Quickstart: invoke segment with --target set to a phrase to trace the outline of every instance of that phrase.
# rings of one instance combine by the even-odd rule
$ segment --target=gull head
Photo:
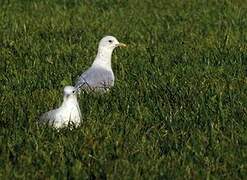
[[[76,93],[76,89],[72,86],[66,86],[64,89],[64,96],[65,98],[74,97]]]
[[[106,36],[102,38],[99,43],[99,49],[105,49],[113,51],[116,47],[126,47],[126,44],[122,43],[119,42],[115,37],[111,36]]]
[[[112,71],[111,66],[111,58],[113,50],[117,47],[125,47],[127,46],[123,43],[120,43],[115,37],[111,36],[106,36],[102,38],[99,43],[97,55],[94,61],[93,66],[98,66],[105,67],[103,68],[110,70],[108,71]]]

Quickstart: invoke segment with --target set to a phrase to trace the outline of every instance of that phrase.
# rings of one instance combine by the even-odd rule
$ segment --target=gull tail
[[[83,83],[77,83],[75,86],[75,91],[76,93],[80,93],[82,87],[86,84],[88,83],[85,82],[81,82]]]

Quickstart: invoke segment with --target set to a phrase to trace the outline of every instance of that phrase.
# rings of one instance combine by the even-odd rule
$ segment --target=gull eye
[[[110,40],[107,42],[111,43],[114,41]]]

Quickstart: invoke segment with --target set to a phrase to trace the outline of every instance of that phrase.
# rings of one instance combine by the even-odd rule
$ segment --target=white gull
[[[106,36],[100,40],[96,57],[93,63],[90,68],[83,73],[78,79],[75,86],[76,89],[83,89],[89,91],[97,91],[104,92],[110,89],[114,84],[114,74],[111,65],[111,58],[113,50],[117,47],[126,47],[125,43],[120,43],[115,37],[111,36]]]
[[[77,91],[76,90],[73,86],[66,86],[64,89],[64,94],[63,101],[62,105],[58,108],[45,113],[40,117],[40,122],[47,123],[52,126],[56,128],[60,128],[68,126],[70,124],[72,124],[76,126],[76,127],[80,124],[81,120],[81,113],[77,99],[76,94]]]

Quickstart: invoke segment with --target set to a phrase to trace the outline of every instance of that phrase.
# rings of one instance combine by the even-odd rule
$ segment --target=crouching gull
[[[62,105],[58,108],[45,113],[40,117],[40,122],[45,123],[47,123],[52,126],[56,128],[60,128],[65,127],[71,124],[76,126],[74,127],[76,127],[80,124],[81,120],[81,113],[77,99],[76,94],[77,90],[72,86],[66,86],[64,89],[64,94],[63,101]]]
[[[78,79],[76,83],[75,88],[82,89],[89,91],[106,92],[111,87],[114,85],[114,74],[111,65],[111,58],[113,50],[117,47],[126,47],[125,43],[120,43],[115,37],[111,36],[106,36],[100,40],[96,57],[93,63],[90,68],[83,73]]]

